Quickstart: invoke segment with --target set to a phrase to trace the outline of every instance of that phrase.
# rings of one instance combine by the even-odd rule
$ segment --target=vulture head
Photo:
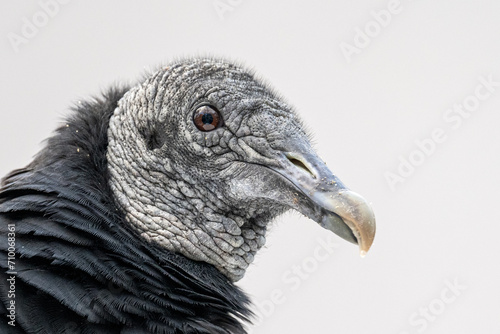
[[[127,222],[145,240],[194,260],[212,264],[232,281],[241,279],[256,253],[265,243],[266,227],[273,218],[290,209],[296,210],[342,238],[359,245],[362,256],[368,251],[374,239],[375,221],[372,209],[362,197],[346,188],[312,149],[309,138],[297,113],[269,88],[250,73],[230,63],[208,59],[191,59],[166,67],[124,95],[110,120],[108,156],[111,188],[119,206],[125,213]]]
[[[0,264],[0,333],[61,333],[73,330],[83,333],[241,334],[246,333],[242,322],[250,319],[249,299],[233,282],[241,279],[256,253],[264,245],[267,226],[272,219],[290,209],[298,211],[344,239],[358,245],[362,256],[369,250],[375,235],[375,219],[371,208],[363,198],[345,187],[313,150],[308,136],[296,112],[274,92],[251,73],[232,63],[216,59],[186,59],[161,69],[136,86],[112,89],[99,98],[80,102],[28,167],[13,171],[0,185],[0,247],[9,251]],[[11,298],[14,285],[15,301]]]

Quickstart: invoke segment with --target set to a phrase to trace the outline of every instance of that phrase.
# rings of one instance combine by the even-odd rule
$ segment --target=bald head
[[[175,63],[159,71],[124,95],[110,120],[108,155],[111,188],[117,203],[125,213],[128,225],[147,241],[192,259],[212,264],[233,281],[240,279],[256,253],[264,244],[267,224],[276,216],[289,209],[298,210],[345,239],[358,244],[366,252],[371,244],[375,230],[373,213],[361,197],[352,195],[315,154],[299,119],[290,107],[250,73],[228,62],[211,59],[190,59]]]

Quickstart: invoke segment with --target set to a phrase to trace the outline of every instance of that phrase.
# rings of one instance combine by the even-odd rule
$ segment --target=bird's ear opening
[[[153,150],[158,149],[162,147],[164,143],[164,141],[161,135],[157,130],[156,128],[141,128],[140,127],[139,132],[145,141],[146,146],[148,150]]]

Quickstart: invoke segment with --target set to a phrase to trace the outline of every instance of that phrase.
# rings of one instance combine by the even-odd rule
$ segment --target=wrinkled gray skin
[[[146,240],[195,260],[212,264],[233,281],[241,279],[257,251],[264,245],[267,224],[276,216],[291,208],[296,209],[319,222],[323,216],[311,198],[276,170],[302,169],[290,163],[289,153],[306,158],[314,154],[301,122],[289,106],[250,73],[222,60],[206,59],[191,59],[178,62],[157,72],[141,84],[130,90],[121,100],[110,122],[108,156],[111,186],[117,201],[126,214],[127,222]],[[224,125],[210,132],[199,131],[193,121],[193,114],[197,107],[204,104],[214,105],[221,113]],[[303,168],[297,177],[307,177],[308,171]],[[349,230],[347,239],[357,242]]]

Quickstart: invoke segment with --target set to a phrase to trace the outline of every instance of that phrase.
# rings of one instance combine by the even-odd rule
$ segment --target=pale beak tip
[[[363,250],[361,250],[360,253],[360,257],[363,258],[366,256],[367,252]]]

